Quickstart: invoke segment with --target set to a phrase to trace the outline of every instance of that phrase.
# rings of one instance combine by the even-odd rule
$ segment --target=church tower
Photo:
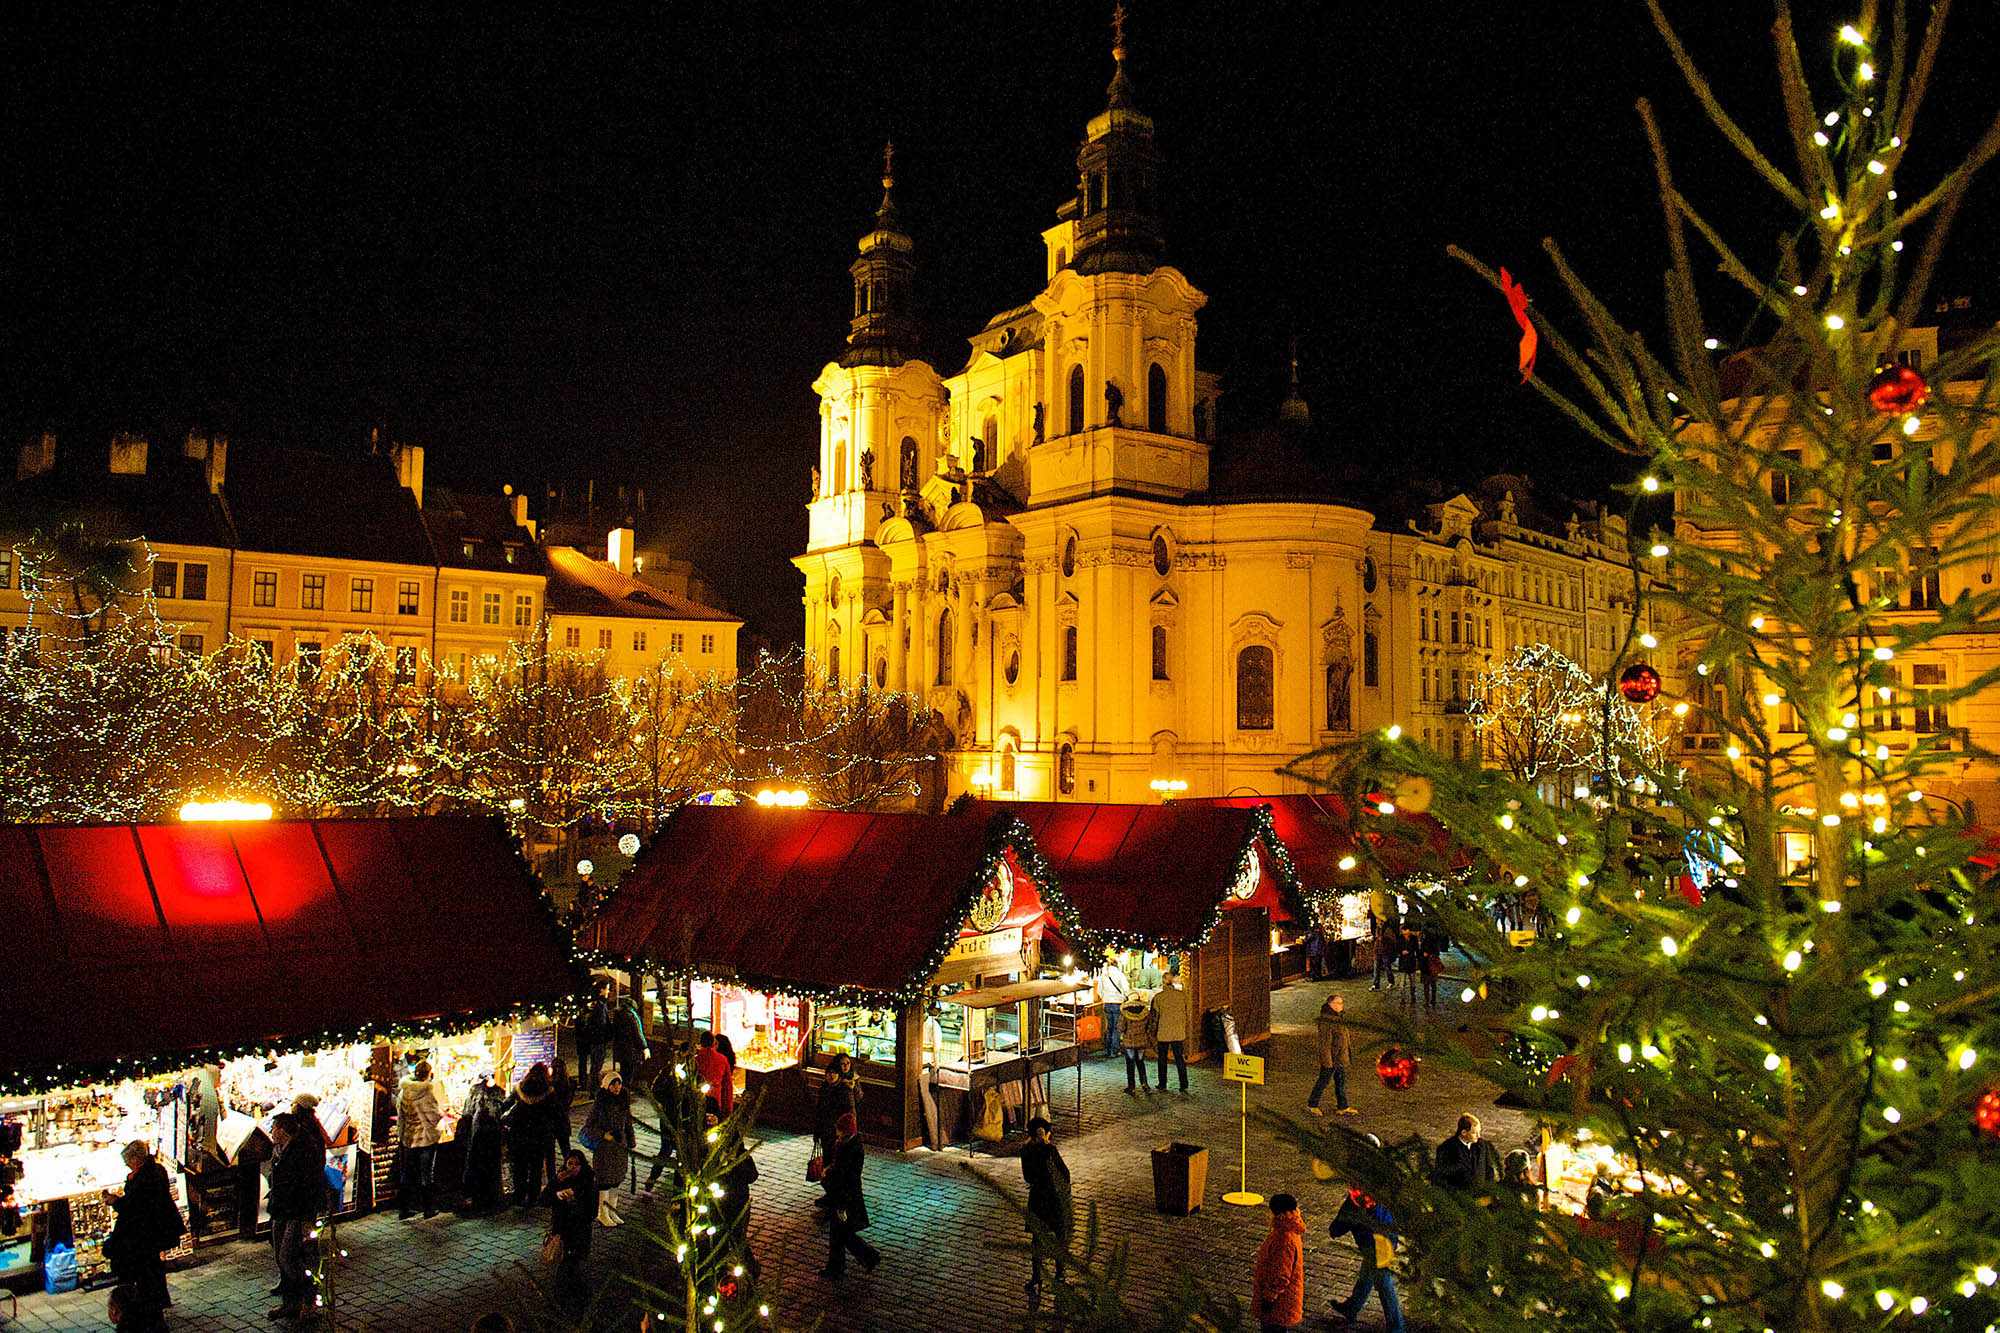
[[[825,366],[813,386],[820,399],[820,445],[809,509],[808,555],[794,560],[806,575],[807,644],[828,669],[850,675],[865,668],[871,656],[865,620],[887,600],[888,562],[873,540],[882,523],[902,513],[937,465],[947,393],[935,368],[919,358],[919,329],[914,316],[915,245],[903,226],[894,198],[893,145],[884,150],[881,200],[871,229],[858,241],[859,256],[851,266],[853,309],[845,353]]]

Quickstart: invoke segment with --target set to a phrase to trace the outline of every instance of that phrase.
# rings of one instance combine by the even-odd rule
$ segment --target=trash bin
[[[1197,1145],[1176,1142],[1153,1149],[1152,1156],[1156,1209],[1163,1214],[1186,1216],[1202,1206],[1205,1190],[1208,1149]]]
[[[1228,1009],[1214,1009],[1206,1012],[1204,1019],[1205,1036],[1210,1049],[1231,1054],[1242,1054],[1241,1046],[1233,1014]]]

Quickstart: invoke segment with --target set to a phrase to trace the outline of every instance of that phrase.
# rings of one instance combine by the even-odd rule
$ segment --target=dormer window
[[[466,541],[462,543],[462,554],[464,558],[472,559],[477,557],[477,543],[472,541]]]
[[[510,566],[516,564],[519,547],[512,545],[507,545],[504,549],[504,562]]]

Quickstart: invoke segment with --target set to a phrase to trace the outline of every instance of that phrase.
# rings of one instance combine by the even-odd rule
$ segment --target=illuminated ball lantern
[[[1974,1115],[1976,1128],[1982,1133],[1992,1137],[2000,1138],[2000,1089],[1986,1091],[1975,1105]]]
[[[1660,692],[1662,681],[1657,671],[1647,664],[1635,663],[1624,670],[1620,677],[1618,685],[1619,693],[1628,703],[1640,704],[1652,702]]]
[[[1393,1090],[1409,1090],[1417,1080],[1420,1062],[1416,1056],[1399,1048],[1392,1047],[1383,1051],[1377,1061],[1377,1073],[1383,1084]]]
[[[1927,402],[1928,386],[1922,375],[1908,365],[1892,364],[1880,368],[1871,380],[1868,391],[1869,403],[1883,415],[1899,415],[1918,411]]]

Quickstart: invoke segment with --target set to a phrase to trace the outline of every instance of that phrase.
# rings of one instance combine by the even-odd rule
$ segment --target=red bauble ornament
[[[1421,1064],[1417,1057],[1398,1048],[1392,1047],[1383,1051],[1378,1058],[1377,1067],[1378,1075],[1385,1086],[1394,1090],[1406,1090],[1413,1087]]]
[[[1975,1125],[1980,1132],[1995,1137],[2000,1137],[2000,1088],[1984,1093],[1975,1106]]]
[[[1662,684],[1660,675],[1651,666],[1641,663],[1635,663],[1625,669],[1620,678],[1618,688],[1621,695],[1628,703],[1638,704],[1650,702],[1658,696]]]
[[[1906,414],[1919,410],[1928,399],[1928,385],[1922,375],[1908,365],[1892,364],[1881,367],[1872,378],[1868,391],[1869,400],[1877,411],[1886,415]]]

